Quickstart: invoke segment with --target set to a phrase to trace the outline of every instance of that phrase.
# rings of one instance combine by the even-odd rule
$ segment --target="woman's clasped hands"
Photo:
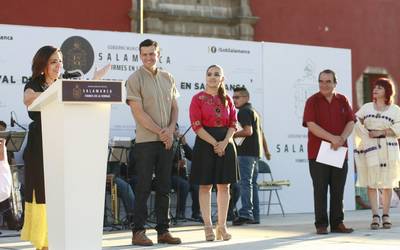
[[[216,142],[214,145],[214,152],[220,157],[224,156],[225,152],[225,150],[229,142],[229,140],[225,139],[222,141]]]

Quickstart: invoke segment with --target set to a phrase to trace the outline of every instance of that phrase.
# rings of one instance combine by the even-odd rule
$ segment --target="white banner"
[[[171,72],[174,76],[181,96],[178,100],[180,111],[179,121],[182,130],[186,129],[190,123],[188,117],[188,107],[192,96],[204,88],[206,69],[212,64],[219,64],[224,68],[227,88],[231,90],[235,85],[244,85],[252,91],[262,92],[261,69],[261,43],[201,38],[191,38],[157,35],[140,35],[135,33],[79,30],[75,29],[35,27],[7,25],[0,25],[1,34],[5,34],[10,40],[0,40],[0,63],[1,69],[0,88],[3,97],[0,102],[0,119],[9,120],[11,110],[16,112],[20,123],[27,127],[30,121],[22,102],[23,87],[31,74],[31,63],[35,52],[44,45],[52,45],[61,48],[64,54],[64,69],[69,70],[75,70],[74,61],[80,61],[79,67],[85,73],[85,77],[89,79],[93,76],[94,69],[111,63],[112,67],[104,79],[126,80],[141,64],[138,51],[138,44],[145,39],[150,38],[158,41],[161,48],[161,56],[159,66]],[[114,105],[111,122],[111,136],[125,136],[134,137],[134,121],[127,105]],[[262,109],[262,102],[259,102],[258,108]],[[28,36],[29,43],[25,42]]]
[[[307,98],[318,91],[318,73],[325,69],[331,69],[335,71],[338,79],[337,88],[338,92],[347,96],[351,104],[351,55],[350,50],[321,47],[270,43],[265,43],[263,48],[264,82],[264,117],[263,124],[272,154],[271,168],[276,179],[288,179],[291,183],[290,187],[284,189],[281,195],[285,208],[288,212],[313,211],[313,192],[307,157],[307,129],[302,126],[302,121],[305,102]],[[349,140],[349,165],[345,194],[344,209],[355,209],[353,154],[352,140]],[[275,206],[273,212],[279,212],[279,208]]]
[[[11,110],[16,112],[19,123],[26,127],[30,122],[26,109],[22,102],[24,86],[31,74],[31,63],[35,52],[44,45],[53,45],[62,49],[64,56],[64,69],[69,70],[80,68],[85,74],[85,78],[90,79],[93,75],[94,69],[111,63],[112,67],[105,79],[126,80],[141,64],[138,48],[139,43],[145,39],[150,38],[159,42],[161,49],[160,66],[174,75],[181,96],[178,100],[179,108],[179,122],[182,133],[190,126],[188,110],[191,99],[194,94],[204,89],[206,68],[214,63],[223,66],[229,95],[234,86],[245,85],[251,93],[251,102],[261,115],[264,122],[264,127],[272,156],[271,166],[276,179],[289,179],[292,185],[281,191],[283,205],[287,212],[308,212],[313,211],[312,193],[306,154],[306,130],[300,126],[305,99],[317,90],[317,74],[321,69],[330,68],[337,72],[339,78],[338,91],[351,98],[350,50],[231,40],[207,38],[171,36],[148,34],[142,35],[124,32],[95,31],[61,28],[33,27],[28,26],[0,25],[0,119],[9,124]],[[110,136],[134,138],[135,125],[128,105],[114,105],[112,109]],[[346,209],[354,209],[354,201],[352,161],[349,161],[349,175],[346,192]],[[193,143],[194,134],[191,130],[188,134],[188,143]],[[305,201],[300,203],[299,197]]]

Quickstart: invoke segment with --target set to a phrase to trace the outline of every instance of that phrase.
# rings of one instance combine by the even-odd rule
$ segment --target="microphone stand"
[[[16,121],[14,119],[14,124],[18,125],[17,126],[25,131],[27,131],[27,129],[21,125]]]
[[[10,123],[11,127],[14,127],[14,124],[18,125],[17,126],[25,131],[27,131],[27,129],[18,123],[15,118],[17,118],[15,111],[11,111],[11,118]],[[14,117],[13,115],[14,113]]]
[[[182,145],[182,139],[188,132],[191,128],[191,124],[186,131],[180,136],[177,142],[176,153],[178,153],[178,157],[177,176],[179,178],[183,178],[181,175],[181,171],[179,168],[180,161],[183,160],[184,156],[182,150],[183,152]],[[180,191],[179,182],[177,185],[176,195],[176,199],[177,203],[176,206],[178,207],[179,202],[179,198],[181,190]],[[176,214],[175,218],[172,218],[172,221],[173,219],[176,225],[178,221],[178,214]],[[183,212],[183,215],[185,215],[186,209],[186,203],[185,206],[182,208],[180,208],[184,210],[182,211],[179,212]],[[184,171],[185,175],[187,174],[186,170]],[[186,218],[184,218],[182,219],[186,220]]]
[[[178,141],[178,145],[180,145],[182,141],[182,139],[188,132],[191,128],[193,126],[190,125],[187,130],[182,134],[184,135],[181,135]]]

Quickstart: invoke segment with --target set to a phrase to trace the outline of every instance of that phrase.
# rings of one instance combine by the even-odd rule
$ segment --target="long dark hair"
[[[49,58],[50,58],[53,53],[57,51],[57,52],[61,53],[60,49],[50,45],[48,45],[42,47],[38,50],[33,58],[32,63],[32,79],[38,79],[43,78],[44,80],[44,72],[47,66]]]
[[[220,85],[218,89],[218,95],[220,99],[222,104],[225,106],[227,106],[227,102],[226,91],[224,81],[220,84]],[[212,68],[219,68],[221,72],[222,76],[224,76],[223,69],[221,66],[215,64],[208,67],[206,72],[208,73],[208,71]]]

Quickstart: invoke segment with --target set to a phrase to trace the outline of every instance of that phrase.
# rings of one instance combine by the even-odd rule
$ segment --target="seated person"
[[[7,228],[11,230],[20,230],[21,226],[17,219],[14,215],[12,211],[11,204],[11,198],[8,198],[0,203],[0,214],[2,214],[3,218],[3,219],[7,224]],[[13,152],[11,152],[7,151],[7,157],[9,165],[15,165],[15,160]],[[0,131],[4,131],[8,128],[7,127],[6,123],[4,121],[0,121]],[[3,146],[1,146],[0,151],[1,149],[0,156],[2,156],[4,152],[2,152],[3,148]],[[4,142],[5,144],[5,139]]]
[[[186,159],[191,160],[192,150],[187,144],[184,137],[179,134],[179,126],[177,125],[174,135],[173,150],[174,153],[171,177],[171,187],[177,194],[176,218],[186,218],[185,214],[186,206],[186,202],[190,187],[187,176],[187,164]]]
[[[240,187],[239,183],[234,183],[230,185],[230,199],[229,203],[228,212],[227,221],[233,221],[239,217],[238,211],[236,207],[237,201],[239,200],[240,196]]]
[[[356,207],[357,211],[359,209],[369,209],[371,208],[368,200],[367,193],[367,188],[361,187],[355,187],[355,191]]]
[[[117,190],[117,197],[121,199],[126,212],[126,218],[128,223],[131,224],[133,221],[133,212],[135,196],[131,186],[128,182],[118,176],[118,174],[112,173],[111,169],[112,169],[116,168],[111,166],[116,164],[108,163],[107,179],[112,178],[114,183],[116,184]]]
[[[13,152],[7,151],[7,155],[9,164],[10,166],[12,165],[16,165],[15,157]],[[3,121],[0,120],[0,132],[2,131],[6,131],[7,127],[7,124]]]
[[[192,201],[192,213],[191,218],[195,221],[202,222],[201,211],[200,213],[199,195],[199,185],[195,184],[190,184],[190,190]],[[190,163],[189,161],[188,163]]]
[[[400,188],[394,188],[393,190],[397,195],[400,200]],[[400,183],[399,181],[399,185],[400,187]]]
[[[357,187],[356,185],[355,189],[355,193],[356,209],[371,209],[371,207],[368,200],[368,189],[365,187]],[[357,168],[355,168],[354,179],[356,184],[357,180]]]
[[[200,213],[199,194],[199,185],[195,184],[189,183],[189,191],[191,195],[192,201],[192,212],[191,219],[195,221],[202,222],[201,211]],[[187,180],[187,176],[189,176],[192,157],[192,150],[189,145],[188,145],[184,136],[179,136],[181,139],[181,144],[186,160],[185,159],[186,164],[184,168],[186,172],[184,176],[185,176],[185,180]]]
[[[135,169],[135,163],[134,152],[135,140],[134,138],[131,142],[131,146],[129,150],[128,156],[129,160],[127,166],[127,171],[126,176],[128,177],[128,181],[131,186],[132,189],[135,193],[135,186],[138,181],[137,176]]]

